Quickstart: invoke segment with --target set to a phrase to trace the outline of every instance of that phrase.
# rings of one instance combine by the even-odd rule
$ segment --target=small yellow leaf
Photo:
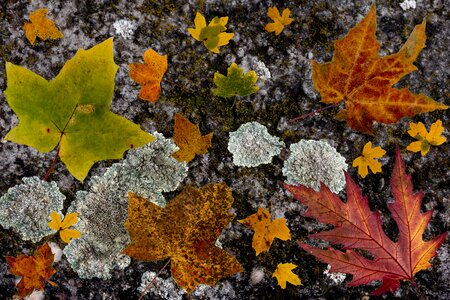
[[[257,256],[262,252],[269,250],[274,238],[278,238],[285,241],[291,238],[289,229],[286,224],[286,219],[282,218],[272,221],[270,214],[266,209],[262,208],[258,208],[258,210],[255,214],[251,215],[244,219],[238,221],[241,223],[253,229],[255,233],[254,234],[252,242],[252,246],[255,250]]]
[[[265,26],[265,30],[269,32],[275,32],[275,35],[279,35],[283,31],[284,27],[292,23],[293,19],[289,17],[291,11],[287,8],[283,10],[282,15],[280,15],[278,8],[274,6],[275,7],[270,7],[269,6],[267,15],[270,18],[274,21],[273,23],[269,23]]]
[[[46,15],[49,9],[42,8],[30,13],[29,18],[31,22],[25,23],[23,27],[26,37],[33,46],[37,36],[43,40],[50,39],[55,39],[62,38],[63,34],[58,30],[53,21],[47,18]]]
[[[406,149],[413,152],[419,152],[420,150],[422,156],[424,156],[428,153],[430,149],[430,145],[437,146],[443,144],[447,139],[441,134],[444,130],[441,119],[437,121],[431,125],[429,133],[422,122],[416,123],[410,123],[410,130],[408,130],[408,134],[414,138],[418,140],[418,141],[410,143]]]
[[[176,112],[175,117],[174,134],[173,139],[175,143],[180,149],[172,155],[176,159],[181,162],[184,161],[189,162],[194,158],[196,154],[201,155],[207,153],[209,148],[211,147],[211,142],[213,134],[212,132],[204,136],[202,136],[198,125],[191,123],[188,119],[177,113]]]
[[[278,264],[276,269],[273,274],[272,277],[276,277],[279,285],[282,289],[286,289],[286,282],[289,282],[294,285],[302,285],[300,278],[294,273],[291,271],[298,266],[292,263],[281,263],[279,264]]]
[[[55,211],[53,211],[50,216],[51,220],[48,225],[51,229],[59,231],[60,237],[65,243],[69,243],[71,238],[78,238],[82,235],[78,230],[69,228],[78,222],[78,215],[76,212],[68,213],[62,222],[60,215]]]
[[[363,178],[367,177],[369,167],[374,174],[382,171],[381,164],[374,158],[381,158],[387,152],[380,147],[372,148],[372,142],[367,142],[363,149],[362,155],[356,158],[353,162],[353,167],[358,167],[358,174]]]

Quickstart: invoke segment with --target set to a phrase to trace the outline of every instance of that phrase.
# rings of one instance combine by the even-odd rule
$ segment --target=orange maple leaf
[[[36,289],[43,291],[44,287],[46,281],[53,285],[57,285],[48,279],[57,271],[52,267],[54,256],[49,245],[46,243],[36,249],[32,256],[28,256],[21,254],[16,257],[8,256],[5,257],[10,269],[10,273],[22,277],[17,286],[19,294],[22,297],[29,295]]]
[[[289,17],[290,13],[290,9],[286,8],[283,11],[281,16],[278,9],[275,5],[274,7],[270,7],[269,6],[267,15],[275,22],[269,23],[265,26],[265,30],[268,32],[275,32],[275,35],[279,35],[283,31],[284,27],[292,23],[293,19]]]
[[[156,102],[160,95],[160,83],[167,69],[168,64],[167,61],[167,55],[160,55],[152,49],[148,49],[144,54],[144,64],[140,63],[133,63],[129,65],[129,74],[132,79],[142,86],[141,90],[139,94],[139,98],[154,103]]]
[[[375,280],[381,280],[383,284],[372,293],[377,296],[390,290],[395,291],[403,280],[413,281],[416,273],[431,266],[429,262],[444,241],[447,233],[441,235],[429,241],[423,241],[422,237],[432,215],[432,210],[422,214],[421,207],[422,192],[414,193],[411,180],[411,176],[406,174],[404,162],[397,147],[396,157],[391,182],[391,188],[394,199],[394,203],[388,203],[388,208],[397,224],[399,235],[398,241],[394,242],[384,233],[379,212],[370,210],[367,198],[363,196],[360,190],[347,173],[345,172],[347,201],[343,202],[322,183],[320,192],[301,186],[284,185],[298,200],[309,207],[304,216],[314,218],[323,223],[334,225],[334,229],[310,235],[310,237],[326,240],[334,244],[341,244],[346,251],[344,252],[331,248],[324,250],[299,242],[300,247],[312,254],[320,260],[331,265],[331,272],[340,272],[352,274],[353,278],[348,286],[355,286],[369,283]],[[368,259],[357,252],[349,249],[361,249],[370,253],[375,259]]]
[[[315,88],[320,92],[323,103],[334,104],[345,100],[345,109],[340,111],[337,117],[341,119],[346,119],[351,128],[364,133],[371,133],[373,121],[389,124],[397,122],[400,118],[439,109],[447,109],[447,106],[437,102],[423,94],[412,94],[407,88],[397,89],[392,87],[400,78],[417,69],[413,64],[419,53],[425,46],[425,20],[420,24],[416,26],[404,45],[397,53],[383,57],[378,56],[380,46],[376,38],[376,14],[375,5],[372,5],[368,15],[359,23],[344,37],[334,42],[335,53],[331,62],[320,64],[316,61],[312,61],[312,76]]]
[[[252,246],[256,252],[258,256],[261,252],[268,251],[275,238],[278,238],[284,241],[288,240],[291,238],[289,229],[286,224],[286,219],[282,218],[272,221],[270,214],[266,209],[262,208],[258,208],[258,211],[244,219],[238,221],[239,222],[253,229],[255,233],[254,234],[252,242]]]
[[[213,134],[212,132],[206,135],[202,136],[198,125],[191,123],[188,119],[177,113],[175,115],[174,135],[173,138],[175,144],[181,149],[171,155],[180,162],[184,161],[189,162],[194,159],[195,155],[201,155],[207,153],[209,148],[211,147],[211,143]]]
[[[62,38],[63,35],[58,29],[55,25],[54,22],[46,17],[48,10],[47,8],[42,8],[30,13],[29,18],[31,22],[25,23],[23,27],[26,37],[33,46],[37,36],[43,40],[50,39],[55,39]]]
[[[166,259],[171,257],[171,270],[174,280],[190,294],[198,284],[215,285],[220,278],[232,275],[243,270],[236,258],[225,251],[213,245],[224,228],[235,216],[228,212],[234,200],[230,189],[224,183],[209,184],[199,189],[191,187],[187,187],[164,208],[158,206],[129,192],[128,205],[128,218],[124,224],[130,235],[132,243],[124,250],[124,254],[145,261]]]

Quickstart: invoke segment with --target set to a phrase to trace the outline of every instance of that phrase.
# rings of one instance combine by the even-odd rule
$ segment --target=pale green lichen
[[[112,165],[103,176],[95,176],[91,179],[89,192],[78,192],[75,201],[69,210],[78,212],[80,221],[74,227],[84,233],[80,239],[72,241],[64,250],[70,264],[82,279],[96,277],[106,279],[111,277],[111,272],[115,267],[125,268],[131,260],[120,253],[130,241],[128,233],[123,226],[127,216],[128,202],[127,193],[133,192],[161,206],[165,206],[165,200],[162,192],[174,191],[187,174],[186,162],[179,163],[170,155],[178,149],[171,139],[165,139],[160,133],[154,133],[156,140],[140,148],[131,150],[123,161]]]
[[[233,163],[238,166],[253,167],[270,163],[274,155],[279,155],[285,143],[278,138],[270,135],[266,127],[258,122],[249,122],[240,126],[237,131],[229,133],[230,137],[228,145],[228,149],[233,155]]]
[[[320,190],[320,182],[323,182],[332,192],[337,193],[345,187],[344,171],[346,171],[348,167],[343,156],[334,148],[325,141],[307,140],[302,140],[290,146],[290,154],[287,160],[286,159],[282,170],[283,175],[287,177],[286,183],[293,185],[303,185],[318,191]]]
[[[60,213],[63,208],[63,204],[65,197],[59,190],[55,182],[47,182],[42,180],[37,177],[27,177],[23,179],[23,184],[18,185],[9,189],[7,193],[0,198],[0,224],[5,228],[10,228],[19,233],[22,239],[34,242],[39,242],[42,238],[55,232],[48,225],[50,213],[54,211]]]

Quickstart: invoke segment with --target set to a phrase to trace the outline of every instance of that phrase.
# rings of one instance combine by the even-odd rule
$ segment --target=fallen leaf
[[[374,174],[380,172],[382,172],[381,165],[375,158],[379,158],[383,157],[386,151],[379,146],[372,148],[372,143],[368,141],[365,145],[362,152],[362,155],[356,158],[353,162],[353,167],[358,167],[358,174],[363,178],[367,177],[368,171],[368,166]]]
[[[160,95],[160,83],[167,69],[167,55],[160,55],[152,49],[148,49],[144,54],[144,64],[138,63],[133,63],[129,65],[129,74],[132,79],[142,86],[139,96],[141,99],[151,101],[149,102],[155,103]]]
[[[125,227],[130,234],[131,244],[127,246],[123,253],[130,256],[144,261],[159,260],[171,258],[171,270],[174,280],[190,294],[198,284],[215,285],[220,278],[229,276],[243,270],[236,258],[225,251],[215,246],[215,242],[223,230],[234,217],[229,211],[234,200],[230,189],[223,183],[209,184],[199,189],[191,187],[187,187],[164,208],[160,207],[145,199],[129,193],[128,208],[128,218],[125,223]]]
[[[444,130],[441,119],[431,125],[430,132],[427,132],[426,128],[422,122],[416,123],[410,122],[410,130],[407,132],[410,136],[418,140],[418,141],[410,143],[406,149],[413,152],[419,152],[420,150],[422,156],[424,156],[428,153],[430,149],[430,145],[437,146],[443,144],[447,139],[441,135]]]
[[[390,185],[395,202],[386,204],[397,225],[399,234],[398,241],[394,242],[384,233],[379,212],[370,210],[368,201],[347,173],[345,172],[347,201],[343,202],[322,183],[320,192],[301,186],[284,185],[298,200],[309,207],[304,216],[316,219],[320,222],[333,225],[334,229],[310,235],[310,237],[326,240],[334,244],[341,244],[346,251],[342,252],[331,247],[324,250],[299,242],[300,247],[312,254],[321,261],[331,265],[331,272],[339,272],[352,274],[353,278],[348,286],[356,286],[370,283],[375,280],[381,280],[382,284],[372,294],[379,295],[390,290],[394,292],[404,280],[414,281],[414,275],[421,270],[427,269],[431,266],[429,262],[444,241],[447,233],[441,235],[429,241],[423,241],[422,237],[432,215],[432,211],[421,213],[421,206],[422,192],[414,193],[410,175],[406,175],[404,162],[397,147],[396,157]],[[361,249],[370,253],[374,259],[367,259],[358,252],[350,249]]]
[[[204,136],[202,136],[198,125],[191,123],[188,119],[177,113],[176,112],[175,117],[174,134],[173,139],[175,143],[180,149],[176,152],[171,155],[180,162],[184,161],[189,162],[194,159],[195,155],[201,155],[207,153],[209,148],[211,147],[211,141],[213,136],[212,132]]]
[[[21,276],[21,280],[17,285],[18,292],[20,297],[24,297],[31,294],[35,288],[36,289],[44,291],[45,282],[48,282],[53,285],[57,285],[48,279],[56,273],[56,271],[52,266],[54,256],[49,245],[46,243],[43,245],[38,247],[33,254],[33,256],[28,256],[21,254],[16,257],[6,256],[5,258],[9,266],[9,272],[14,275]]]
[[[188,28],[188,31],[194,39],[203,43],[207,49],[215,53],[220,53],[219,48],[220,47],[228,44],[231,39],[233,38],[234,34],[225,32],[226,30],[226,25],[228,21],[228,17],[222,17],[220,18],[216,17],[212,19],[208,25],[206,25],[206,20],[204,16],[197,11],[194,23],[196,28]]]
[[[273,274],[272,277],[276,277],[278,284],[282,289],[286,289],[286,283],[288,282],[294,285],[302,285],[300,278],[296,274],[291,271],[296,268],[298,266],[292,263],[281,263],[279,264],[278,264],[276,269]]]
[[[252,228],[255,233],[254,234],[252,242],[252,246],[255,250],[258,256],[261,252],[268,251],[275,238],[278,238],[284,241],[291,240],[290,231],[286,224],[286,219],[282,218],[272,221],[270,214],[266,209],[262,208],[258,208],[258,210],[255,214],[251,215],[246,218],[238,221],[247,226]]]
[[[282,14],[281,16],[278,9],[275,5],[274,7],[270,7],[269,6],[267,15],[270,18],[274,21],[273,23],[269,23],[265,26],[265,30],[268,32],[275,32],[275,35],[279,35],[283,31],[284,27],[292,23],[293,19],[289,17],[290,13],[290,9],[287,8],[283,10]]]
[[[255,71],[250,71],[244,74],[243,69],[239,68],[236,63],[232,63],[232,65],[228,68],[227,72],[227,76],[221,74],[217,72],[214,73],[214,78],[213,80],[217,87],[218,88],[213,89],[213,93],[218,96],[222,97],[227,98],[235,96],[247,96],[256,92],[260,89],[255,84],[258,78]]]
[[[78,238],[82,235],[78,230],[69,228],[78,222],[78,214],[75,212],[69,213],[65,216],[62,222],[60,215],[55,211],[53,211],[50,216],[51,220],[48,224],[50,228],[59,232],[61,238],[65,243],[69,243],[71,238]]]
[[[114,93],[114,78],[118,68],[113,59],[113,42],[111,38],[87,50],[80,49],[71,60],[67,61],[57,76],[49,82],[28,69],[6,62],[7,88],[4,93],[9,104],[19,119],[19,124],[6,135],[5,139],[30,146],[41,152],[49,152],[58,145],[60,157],[72,175],[77,179],[82,181],[87,175],[92,165],[98,161],[108,159],[121,159],[124,152],[130,148],[136,148],[148,143],[154,139],[151,135],[141,130],[139,126],[109,110],[112,97]]]
[[[375,5],[372,5],[368,15],[344,37],[334,42],[335,53],[331,62],[320,64],[316,61],[312,61],[312,76],[315,88],[321,95],[323,103],[334,104],[345,101],[345,109],[340,111],[336,117],[346,120],[351,128],[364,133],[371,133],[373,121],[389,124],[397,122],[400,118],[441,109],[445,109],[449,107],[437,102],[423,94],[412,94],[407,88],[399,89],[391,87],[402,77],[417,69],[413,64],[419,53],[425,46],[425,19],[421,24],[417,25],[402,48],[395,54],[380,57],[378,54],[380,46],[376,38],[376,12]]]
[[[58,29],[55,25],[54,22],[46,17],[48,10],[47,8],[42,8],[30,13],[29,18],[31,22],[28,22],[24,24],[23,28],[25,32],[26,37],[33,46],[37,36],[42,40],[63,38],[63,35]]]

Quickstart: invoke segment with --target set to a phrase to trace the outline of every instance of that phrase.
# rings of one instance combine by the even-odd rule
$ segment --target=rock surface
[[[435,209],[424,239],[431,238],[450,229],[450,142],[434,148],[424,157],[404,150],[412,140],[406,133],[410,121],[423,122],[428,128],[436,119],[441,119],[447,136],[450,128],[449,111],[438,111],[404,119],[393,125],[376,124],[373,137],[352,131],[345,123],[333,119],[337,109],[327,110],[295,124],[290,119],[323,107],[312,85],[310,60],[329,61],[333,54],[333,41],[343,36],[367,14],[372,0],[344,1],[330,0],[302,1],[213,0],[200,1],[164,0],[90,0],[48,1],[8,0],[0,2],[0,138],[18,123],[2,92],[6,89],[5,62],[9,61],[28,68],[47,79],[55,77],[64,64],[80,48],[86,49],[110,37],[114,37],[115,60],[119,67],[111,110],[139,124],[148,132],[158,131],[166,137],[172,137],[174,112],[179,112],[200,126],[202,133],[214,132],[213,145],[209,153],[190,162],[188,176],[182,184],[201,186],[210,182],[225,182],[233,189],[236,218],[224,231],[219,239],[224,249],[235,255],[246,271],[222,280],[214,287],[202,287],[191,295],[191,299],[264,299],[335,298],[360,299],[372,291],[373,287],[345,287],[351,276],[342,283],[323,273],[328,267],[298,248],[294,240],[306,238],[307,234],[325,228],[321,223],[299,216],[306,210],[288,194],[279,183],[285,181],[281,169],[289,153],[285,150],[269,164],[251,168],[233,166],[231,153],[227,152],[228,134],[247,122],[256,121],[266,126],[270,134],[281,138],[287,147],[301,139],[325,139],[345,157],[351,174],[369,199],[371,208],[380,210],[387,233],[394,238],[397,234],[395,224],[389,216],[385,203],[391,199],[389,181],[396,145],[400,147],[416,190],[424,190],[423,210]],[[415,63],[419,70],[403,78],[396,86],[407,87],[416,93],[424,93],[441,103],[450,105],[448,97],[450,26],[450,6],[443,1],[418,1],[406,11],[401,6],[402,1],[377,0],[378,38],[381,42],[381,55],[393,54],[400,48],[416,24],[427,16],[427,45]],[[64,257],[55,266],[58,271],[52,278],[59,286],[46,286],[45,297],[49,299],[137,299],[141,292],[142,275],[147,272],[157,273],[165,261],[145,263],[135,260],[126,269],[114,271],[111,279],[79,279]],[[2,140],[0,144],[0,195],[21,182],[23,177],[44,176],[56,151],[41,154],[29,147]],[[387,294],[387,298],[421,299],[450,299],[448,237],[429,270],[419,272],[415,277],[417,286],[405,281],[395,294]],[[271,208],[273,218],[286,217],[292,236],[291,242],[275,241],[269,252],[256,257],[251,246],[252,234],[236,221],[254,213],[258,207]],[[169,67],[161,84],[162,96],[155,105],[138,100],[139,86],[128,77],[129,63],[142,61],[142,54],[150,47],[159,53],[168,55]],[[259,92],[247,97],[226,100],[212,95],[214,71],[224,74],[233,61],[246,70],[254,69],[262,78]],[[196,11],[201,11],[208,21],[215,16],[229,16],[228,31],[235,34],[229,45],[223,46],[219,55],[209,52],[203,45],[189,36],[187,28],[192,27]],[[4,256],[33,252],[37,245],[20,239],[17,233],[0,227],[0,299],[11,299],[15,293],[14,276],[10,275]],[[26,39],[22,27],[30,12],[47,6],[49,16],[64,35],[63,39],[42,41],[38,39],[33,47]],[[368,140],[388,151],[383,163],[383,173],[360,178],[351,163]],[[57,163],[55,171],[51,176],[67,199],[64,204],[65,211],[74,200],[77,190],[88,190],[87,180],[83,183],[76,181],[61,163]],[[289,7],[295,21],[278,36],[264,31],[264,25],[271,21],[267,16],[267,8],[275,4],[280,8]],[[293,262],[299,266],[297,272],[304,286],[281,289],[271,275],[278,262]],[[164,270],[157,281],[172,287],[172,293],[161,292],[159,287],[149,288],[146,299],[187,299],[187,295],[170,283],[170,271]],[[89,173],[89,177],[103,174],[113,161],[96,163]],[[264,270],[265,276],[255,281],[254,269]],[[176,192],[165,194],[167,200],[173,198]]]

